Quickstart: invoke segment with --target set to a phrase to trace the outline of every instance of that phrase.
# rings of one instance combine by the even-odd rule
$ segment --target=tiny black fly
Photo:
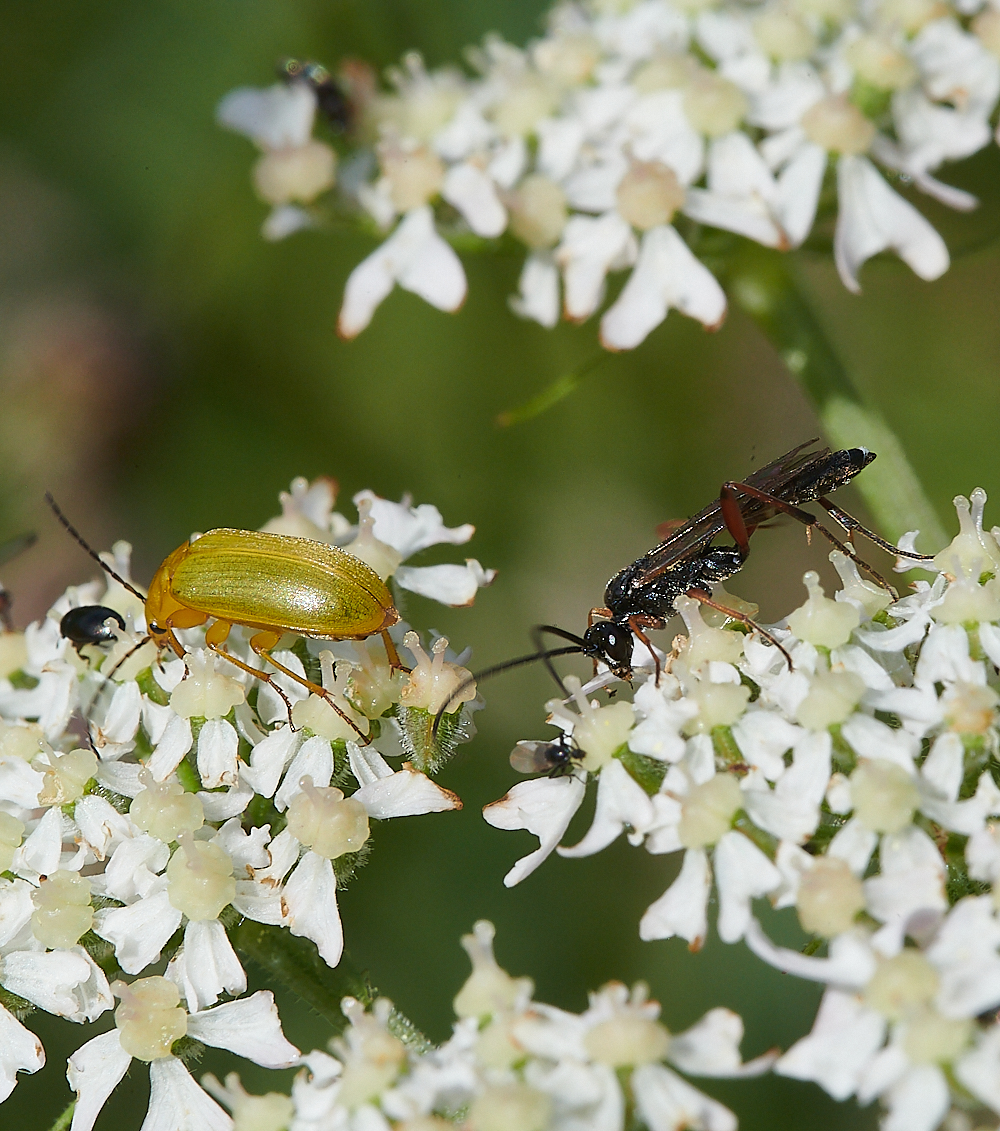
[[[286,83],[303,82],[315,92],[319,111],[337,132],[347,132],[352,125],[351,103],[346,93],[321,64],[289,58],[282,61],[278,66],[278,74]]]

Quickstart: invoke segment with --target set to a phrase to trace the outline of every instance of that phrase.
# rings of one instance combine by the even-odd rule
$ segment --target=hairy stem
[[[50,1131],[66,1131],[70,1126],[76,1106],[76,1101],[74,1098],[67,1106],[54,1122],[51,1126]]]
[[[876,452],[879,458],[855,483],[881,532],[893,540],[915,527],[921,531],[920,548],[926,551],[938,550],[947,540],[945,532],[912,467],[895,432],[877,409],[865,403],[849,376],[809,304],[787,254],[749,246],[734,261],[728,275],[728,289],[733,301],[749,314],[773,344],[814,405],[827,438],[834,447],[864,446]]]
[[[354,997],[367,1007],[379,996],[366,973],[357,969],[345,954],[336,968],[330,968],[319,955],[314,943],[303,937],[293,936],[288,929],[244,919],[227,932],[236,951],[249,958],[328,1021],[337,1034],[348,1024],[341,1008],[341,1000],[347,996]],[[407,1044],[422,1051],[430,1047],[429,1042],[405,1015],[394,1009],[390,1019],[390,1029]]]

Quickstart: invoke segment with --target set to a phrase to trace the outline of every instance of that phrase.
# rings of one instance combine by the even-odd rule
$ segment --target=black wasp
[[[756,528],[780,514],[787,514],[822,534],[835,546],[864,568],[879,584],[892,592],[891,586],[801,504],[817,501],[846,531],[860,533],[892,555],[899,549],[881,538],[825,496],[848,483],[876,458],[875,453],[861,447],[833,451],[813,438],[739,481],[725,482],[717,499],[672,531],[665,540],[611,578],[604,593],[604,606],[592,609],[583,637],[549,624],[534,629],[537,651],[488,669],[472,677],[478,680],[519,665],[542,660],[561,687],[561,681],[550,662],[553,657],[577,653],[606,665],[620,680],[631,680],[634,638],[647,645],[659,675],[659,661],[645,630],[663,628],[674,611],[674,600],[686,594],[753,628],[780,648],[776,640],[746,615],[716,603],[710,596],[713,586],[737,574],[750,553],[749,539]],[[545,633],[570,641],[570,646],[544,651],[540,640]],[[735,543],[730,546],[713,546],[714,538],[727,531]],[[928,559],[931,555],[906,555]]]

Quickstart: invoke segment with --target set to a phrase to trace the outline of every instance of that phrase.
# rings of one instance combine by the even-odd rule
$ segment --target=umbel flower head
[[[143,602],[112,578],[69,588],[42,622],[0,636],[0,652],[12,659],[0,679],[0,1097],[10,1094],[19,1071],[36,1071],[44,1064],[43,1048],[23,1022],[34,1007],[78,1023],[95,1020],[119,1001],[116,1029],[84,1045],[71,1059],[70,1079],[80,1096],[73,1127],[88,1129],[133,1057],[151,1062],[155,1121],[193,1104],[210,1126],[227,1117],[195,1084],[172,1049],[186,1038],[236,1051],[262,1064],[290,1064],[298,1054],[282,1037],[270,993],[243,998],[248,981],[230,933],[245,919],[309,939],[330,967],[340,962],[345,940],[336,898],[368,856],[384,819],[461,809],[461,799],[430,778],[471,734],[475,692],[470,686],[435,742],[431,727],[439,705],[467,680],[468,670],[439,635],[424,649],[420,635],[401,622],[392,628],[404,669],[394,668],[383,644],[284,637],[273,656],[285,669],[323,691],[321,696],[280,672],[267,684],[253,674],[269,667],[236,627],[225,645],[236,664],[206,645],[205,627],[179,630],[184,656],[160,655],[147,637]],[[468,605],[494,575],[474,561],[425,567],[402,563],[431,545],[469,541],[473,527],[446,528],[435,506],[388,502],[367,491],[357,497],[358,523],[333,511],[335,484],[295,480],[268,529],[342,545],[386,579],[449,605]],[[114,613],[109,642],[75,647],[59,630],[68,611],[97,604]],[[129,582],[129,545],[117,543],[112,566]],[[75,726],[77,712],[84,718],[86,740]]]
[[[451,68],[429,73],[416,53],[389,74],[392,91],[382,93],[351,64],[340,77],[354,96],[354,128],[348,139],[335,208],[364,215],[387,238],[349,277],[337,329],[348,339],[361,332],[396,284],[444,311],[455,311],[464,301],[467,280],[448,238],[509,236],[528,250],[512,309],[550,328],[561,316],[582,322],[603,306],[608,274],[631,271],[622,291],[601,317],[600,338],[608,349],[634,348],[674,308],[712,328],[725,317],[726,298],[718,281],[698,256],[704,228],[736,233],[769,248],[793,249],[809,238],[826,184],[836,201],[834,253],[843,285],[857,292],[860,267],[874,254],[893,250],[923,279],[937,279],[950,263],[940,234],[892,184],[903,181],[952,208],[971,209],[977,200],[934,175],[943,164],[967,157],[990,143],[1000,84],[998,19],[994,7],[972,2],[819,2],[690,3],[683,0],[584,0],[553,7],[545,35],[520,49],[492,36],[470,54],[474,75]],[[223,98],[219,122],[249,135],[265,152],[253,174],[259,193],[275,207],[265,232],[274,239],[312,220],[277,221],[290,198],[311,200],[334,181],[324,146],[310,137],[316,95],[295,81],[264,90],[240,89]]]
[[[956,499],[960,533],[933,560],[934,581],[918,580],[902,600],[861,577],[854,562],[837,550],[830,555],[842,584],[831,600],[813,572],[805,574],[806,602],[769,630],[792,660],[754,634],[707,624],[695,600],[676,600],[688,634],[676,638],[659,683],[651,671],[631,701],[602,705],[571,679],[572,699],[547,704],[572,753],[567,774],[523,780],[483,812],[490,825],[530,830],[541,847],[515,864],[504,883],[519,883],[555,851],[568,858],[595,854],[622,834],[651,853],[678,856],[679,872],[637,925],[643,940],[683,937],[697,951],[708,934],[711,893],[718,899],[716,930],[724,942],[744,941],[765,963],[828,986],[813,1030],[779,1059],[776,1072],[817,1082],[836,1098],[882,1099],[888,1131],[935,1131],[950,1110],[981,1104],[1000,1116],[998,1008],[1000,1004],[1000,728],[1000,529],[984,530],[985,491]],[[776,946],[756,918],[753,901],[766,897],[775,908],[794,908],[801,928],[814,938],[807,954]],[[590,828],[576,845],[559,844],[595,778],[596,807]],[[903,539],[902,573],[912,567],[913,534]],[[612,680],[607,673],[593,680],[594,689]]]

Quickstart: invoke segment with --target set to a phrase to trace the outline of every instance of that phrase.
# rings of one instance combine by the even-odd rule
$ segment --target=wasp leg
[[[588,615],[588,629],[593,626],[595,617],[602,619],[613,619],[614,615],[613,611],[605,607],[596,607],[591,609]],[[592,662],[593,666],[593,678],[596,678],[598,671],[598,662],[595,657]]]
[[[932,561],[936,555],[920,554],[902,550],[897,546],[881,538],[863,525],[849,513],[825,497],[820,497],[817,502],[826,509],[831,516],[846,529],[857,532],[865,536],[871,542],[894,556],[902,556],[910,559]]]
[[[790,671],[794,668],[790,654],[776,638],[759,624],[746,615],[714,601],[704,591],[693,589],[688,591],[687,595],[703,604],[715,609],[738,621],[757,632],[779,650],[787,663]]]
[[[653,645],[642,630],[643,627],[654,628],[663,628],[665,623],[662,619],[645,615],[634,615],[629,617],[627,623],[632,632],[647,648],[653,660],[655,667],[655,682],[654,686],[658,687],[661,674],[661,665]]]
[[[320,685],[314,683],[284,666],[272,656],[270,650],[276,646],[282,634],[263,630],[250,638],[251,649],[257,654],[265,658],[276,668],[301,686],[324,699],[333,709],[359,736],[361,745],[366,745],[372,741],[371,736],[364,733],[357,725],[336,703],[328,691]]]
[[[778,511],[787,514],[801,522],[810,530],[815,529],[821,533],[839,550],[868,572],[874,580],[897,599],[898,593],[878,572],[859,556],[846,544],[839,539],[811,513],[745,483],[737,482],[726,483],[723,489],[729,488],[735,491],[740,491],[771,505]],[[896,548],[892,546],[892,552],[899,553]]]
[[[289,725],[294,730],[292,719],[292,704],[285,693],[269,674],[258,669],[252,667],[231,654],[222,646],[228,637],[232,626],[228,622],[216,620],[206,632],[206,646],[214,652],[249,674],[267,684],[280,696],[286,707]]]

